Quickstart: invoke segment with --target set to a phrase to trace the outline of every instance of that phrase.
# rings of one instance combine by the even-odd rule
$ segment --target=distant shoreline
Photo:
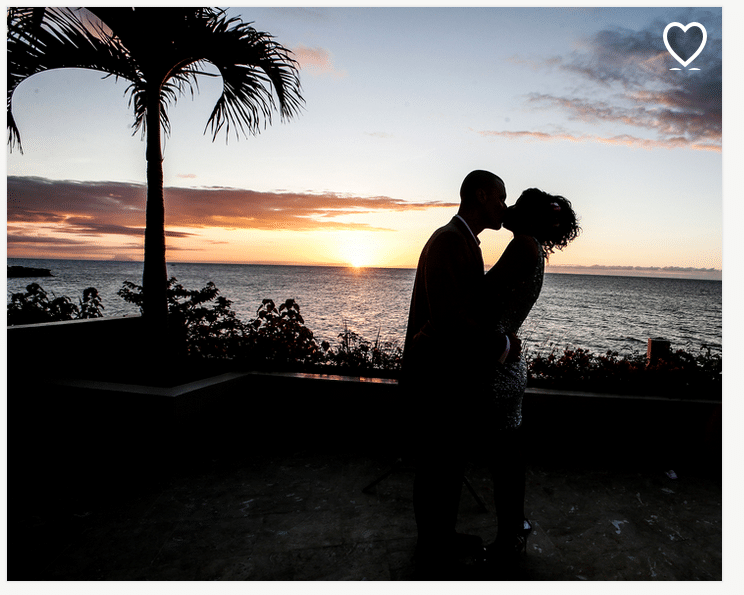
[[[553,266],[547,265],[546,273],[561,274],[632,277],[657,278],[671,279],[675,278],[680,279],[701,280],[722,281],[722,270],[712,269],[700,269],[676,267],[658,268],[650,267],[646,268],[640,267],[608,267],[595,265],[588,266],[557,265]]]
[[[9,266],[7,268],[7,277],[12,278],[46,277],[52,277],[50,270],[46,268],[31,267],[15,265]]]
[[[615,267],[600,265],[548,265],[545,270],[548,274],[600,276],[633,277],[722,281],[722,270],[714,269],[700,269],[689,267]],[[413,271],[416,267],[375,266],[354,268],[345,264],[289,263],[247,262],[240,263],[234,262],[205,262],[171,261],[168,265],[261,266],[347,268],[352,270],[379,269],[408,270]],[[24,260],[28,261],[49,260],[112,263],[135,264],[143,265],[142,261],[126,260],[120,260],[45,258],[7,257],[8,260]]]

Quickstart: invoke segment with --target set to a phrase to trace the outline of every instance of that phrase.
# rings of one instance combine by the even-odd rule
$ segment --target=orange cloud
[[[303,69],[308,69],[310,73],[317,74],[328,74],[337,78],[342,78],[346,76],[346,72],[336,69],[330,54],[327,50],[318,47],[312,48],[300,45],[292,51]]]
[[[165,188],[166,216],[166,235],[176,238],[187,238],[201,228],[252,229],[279,231],[318,231],[351,230],[381,231],[367,223],[342,221],[337,218],[383,211],[406,211],[445,207],[457,207],[456,203],[434,202],[411,202],[383,196],[365,197],[330,192],[324,193],[260,192],[244,189],[218,188]],[[31,240],[19,230],[31,223],[37,234],[45,230],[82,236],[113,235],[139,237],[144,233],[146,188],[142,185],[113,182],[54,181],[41,178],[8,176],[7,181],[7,197],[8,245]]]

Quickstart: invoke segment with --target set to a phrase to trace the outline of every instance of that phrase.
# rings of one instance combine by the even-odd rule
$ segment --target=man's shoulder
[[[466,230],[462,229],[455,218],[452,221],[436,230],[432,235],[426,245],[422,253],[423,257],[430,262],[460,261],[464,262],[476,257],[477,248]]]
[[[431,240],[439,239],[440,238],[444,239],[465,238],[466,236],[464,231],[458,223],[456,218],[454,218],[443,226],[437,229],[431,236]]]

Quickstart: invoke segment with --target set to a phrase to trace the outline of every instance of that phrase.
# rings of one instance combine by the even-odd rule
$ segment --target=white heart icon
[[[667,25],[663,34],[663,38],[666,48],[673,57],[685,67],[693,61],[702,52],[707,40],[707,32],[705,28],[702,24],[695,22],[690,23],[685,26],[677,22],[672,22]],[[690,27],[698,27],[702,32],[703,36],[701,44],[695,53],[686,61],[682,60],[674,51],[671,47],[668,41],[668,33],[669,29],[675,26],[681,28],[683,32],[687,32]]]

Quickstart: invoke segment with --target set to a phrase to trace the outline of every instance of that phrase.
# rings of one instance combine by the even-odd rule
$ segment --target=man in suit
[[[459,211],[448,224],[435,231],[423,249],[418,264],[414,285],[404,348],[402,383],[409,400],[409,418],[413,425],[413,447],[416,463],[413,500],[418,533],[417,555],[417,571],[422,578],[451,578],[458,552],[465,546],[474,548],[480,545],[480,537],[456,534],[455,529],[468,445],[487,386],[487,370],[497,362],[514,361],[520,356],[521,344],[517,337],[498,334],[492,329],[480,297],[484,275],[484,264],[477,236],[485,229],[500,229],[506,209],[506,190],[502,179],[490,172],[477,170],[467,175],[461,186]]]

